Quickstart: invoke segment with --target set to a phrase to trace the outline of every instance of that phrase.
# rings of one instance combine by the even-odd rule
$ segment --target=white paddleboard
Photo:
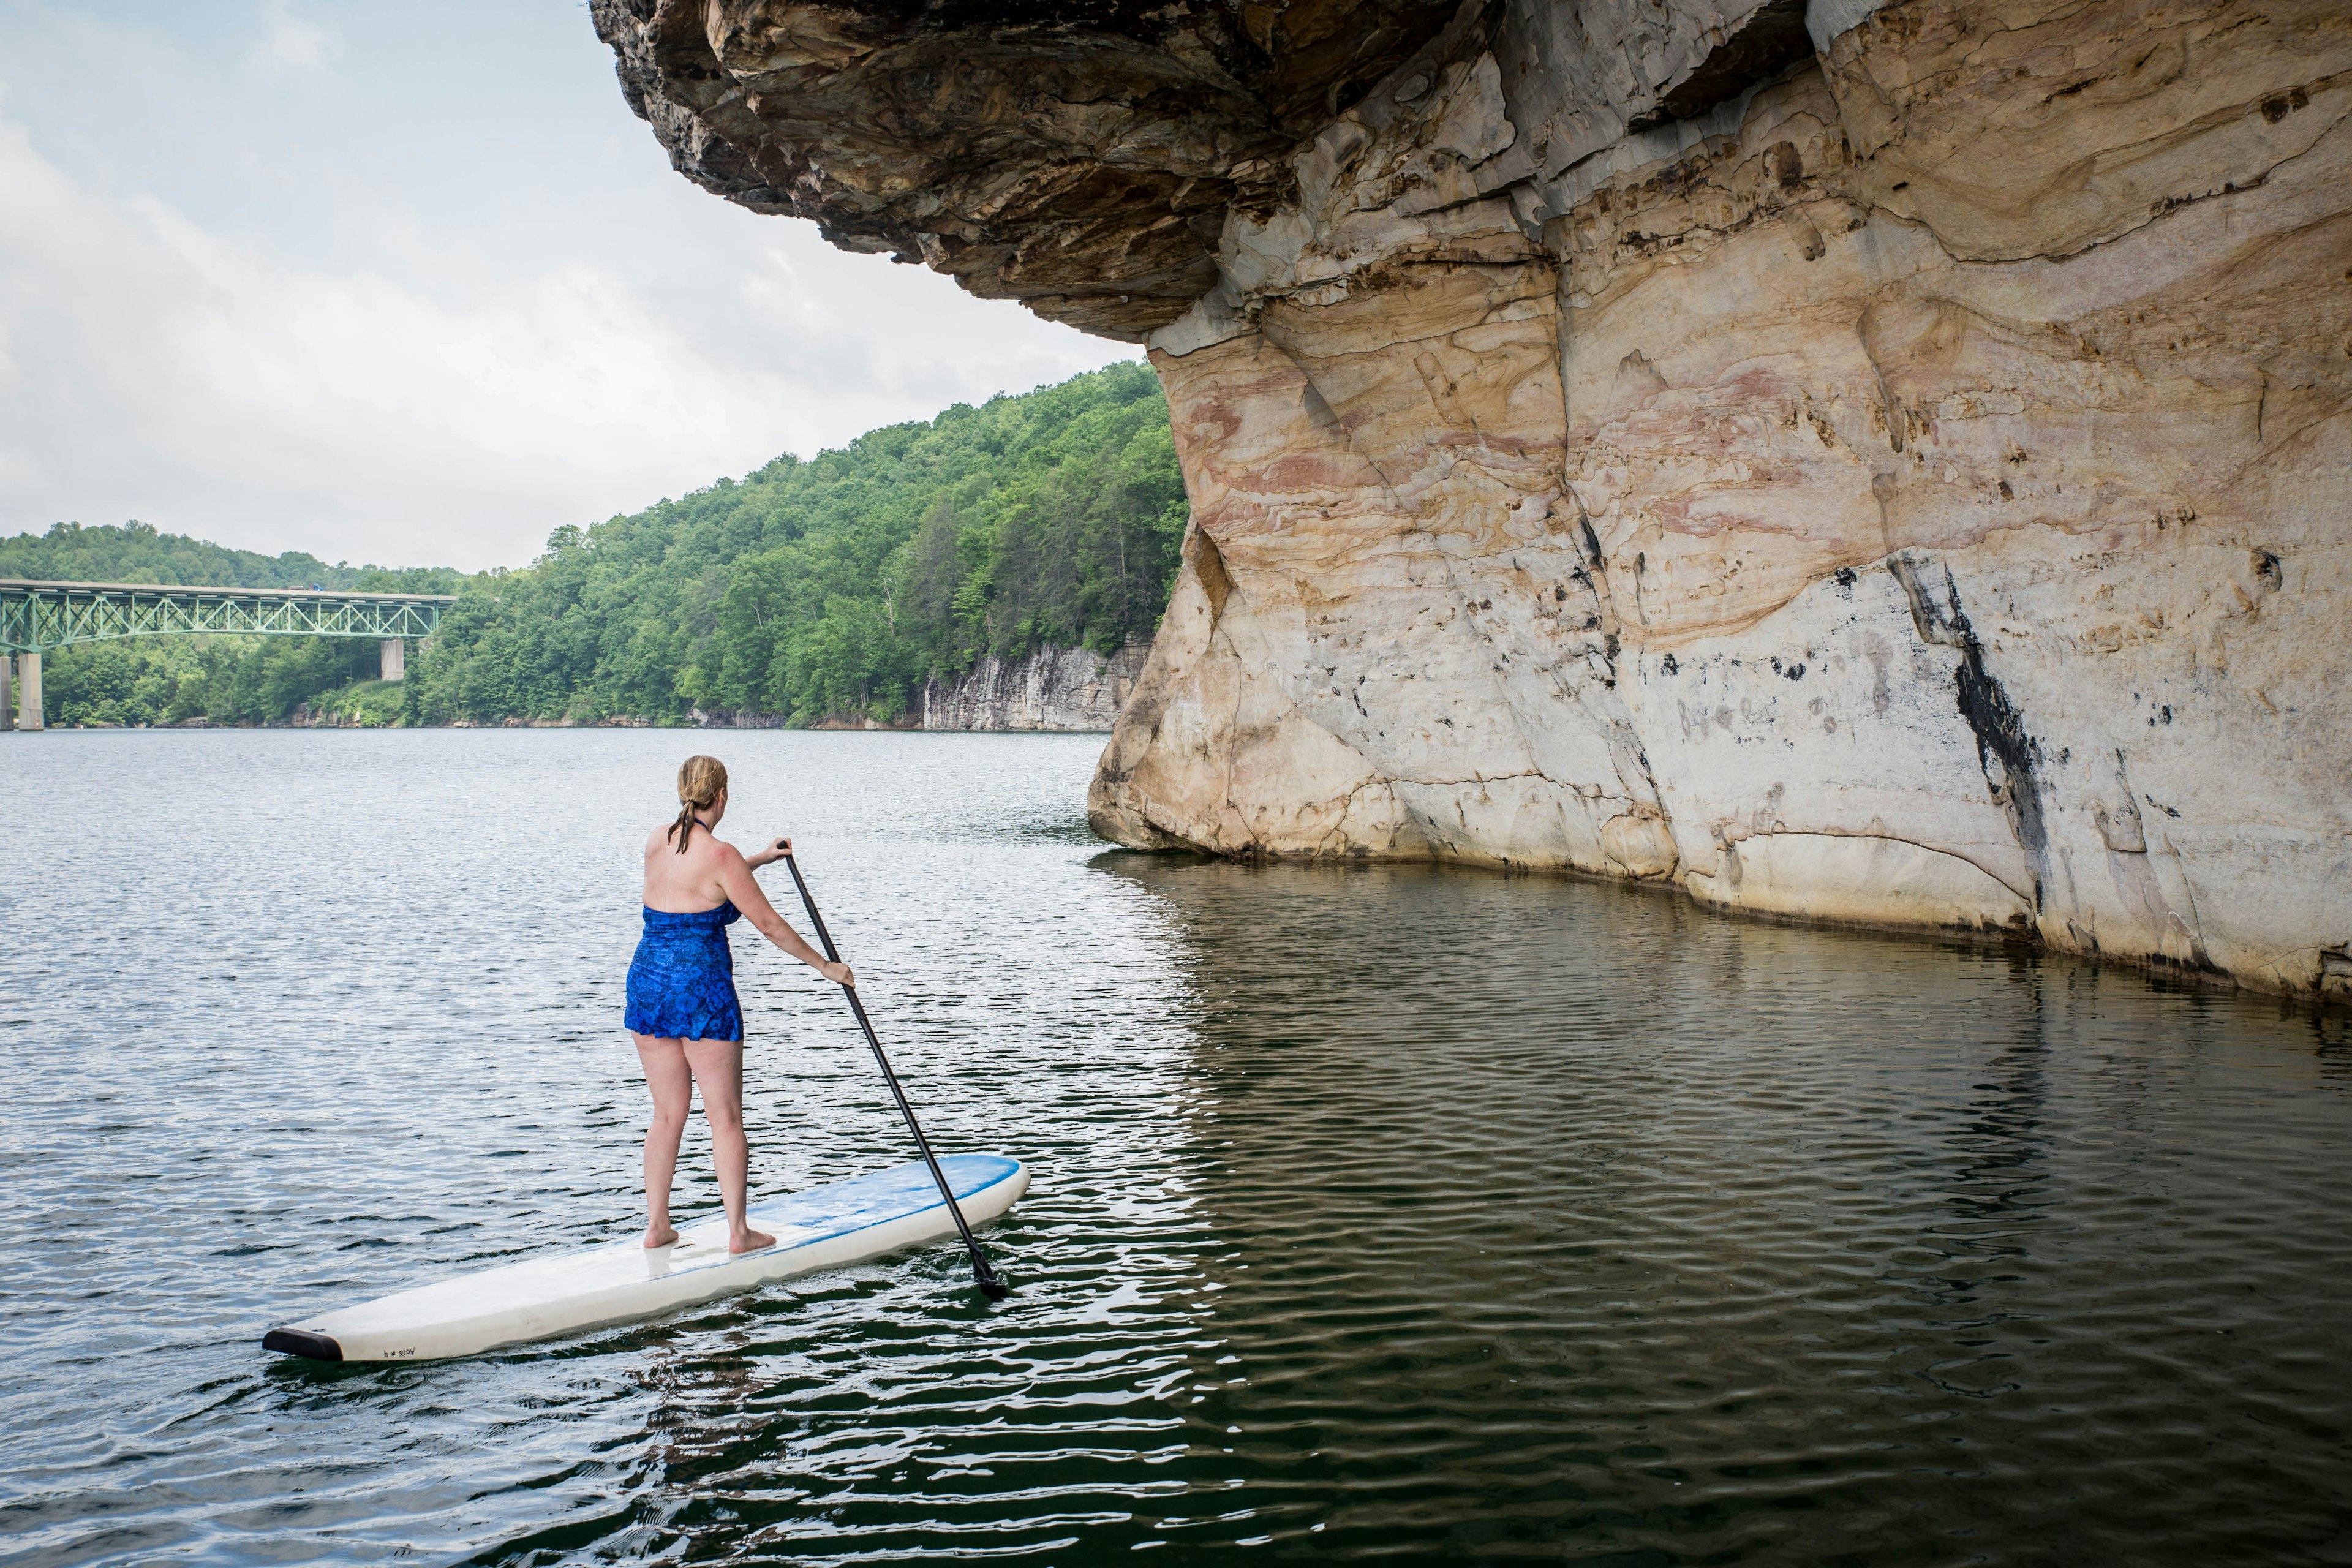
[[[954,1223],[925,1163],[917,1161],[754,1205],[747,1215],[752,1227],[776,1235],[776,1246],[744,1255],[730,1255],[723,1215],[687,1227],[670,1247],[648,1250],[637,1240],[530,1259],[423,1286],[268,1331],[263,1348],[324,1361],[385,1362],[457,1357],[642,1318],[751,1289],[768,1281],[840,1267],[956,1235]],[[975,1227],[1006,1212],[1026,1189],[1029,1171],[1020,1161],[995,1155],[943,1156],[940,1162],[967,1219]]]

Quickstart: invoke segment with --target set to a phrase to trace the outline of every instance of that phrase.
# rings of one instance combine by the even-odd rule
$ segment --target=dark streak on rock
[[[1940,605],[1921,574],[1925,562],[1906,552],[1889,558],[1889,570],[1906,595],[1916,631],[1923,642],[1957,648],[1962,658],[1955,672],[1958,709],[1977,740],[1980,768],[2009,815],[2017,838],[2033,872],[2032,906],[2037,915],[2042,911],[2049,847],[2038,776],[2042,751],[1999,682],[1985,668],[1982,647],[1958,601],[1957,585],[1948,567],[1944,569],[1944,601]],[[1990,762],[1998,760],[2003,776],[1995,778]]]
[[[1312,429],[1328,436],[1341,429],[1341,421],[1318,389],[1310,381],[1302,386],[1301,396],[1302,408]]]
[[[1601,551],[1589,518],[1580,515],[1579,523],[1586,563],[1590,567],[1598,568],[1602,564]]]

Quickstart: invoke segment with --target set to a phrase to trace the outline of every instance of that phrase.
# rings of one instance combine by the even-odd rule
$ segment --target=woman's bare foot
[[[656,1249],[670,1246],[677,1241],[679,1233],[672,1226],[664,1224],[657,1226],[648,1226],[643,1246],[647,1249]]]
[[[748,1229],[730,1237],[730,1250],[731,1254],[741,1254],[774,1246],[776,1238],[772,1235]]]

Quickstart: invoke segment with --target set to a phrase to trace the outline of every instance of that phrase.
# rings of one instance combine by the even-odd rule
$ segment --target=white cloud
[[[631,256],[565,244],[438,271],[380,250],[381,266],[293,260],[270,238],[198,223],[164,200],[90,187],[42,157],[23,127],[0,119],[0,532],[131,518],[253,549],[309,549],[328,558],[477,566],[527,560],[557,524],[591,521],[754,467],[785,448],[807,453],[880,424],[929,416],[949,403],[1058,379],[1129,352],[961,296],[947,279],[825,248],[808,226],[681,207],[672,283],[646,279],[664,234],[639,216]],[[758,238],[731,250],[700,243],[695,226]],[[386,231],[433,227],[394,210],[378,216]],[[384,200],[362,185],[342,194],[355,205]],[[675,200],[717,205],[679,184]]]
[[[261,36],[252,53],[255,62],[265,67],[297,69],[318,69],[326,64],[330,51],[330,38],[324,28],[296,17],[285,0],[273,0],[260,8]]]

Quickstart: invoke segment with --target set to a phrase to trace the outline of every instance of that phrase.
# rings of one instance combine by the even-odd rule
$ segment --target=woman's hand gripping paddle
[[[843,990],[921,1154],[932,1174],[971,1257],[976,1285],[988,1299],[1002,1300],[1009,1293],[1009,1286],[996,1273],[977,1241],[888,1061],[854,986],[844,984]],[[781,856],[790,870],[803,904],[827,958],[835,963],[842,961],[793,854],[786,847]]]

